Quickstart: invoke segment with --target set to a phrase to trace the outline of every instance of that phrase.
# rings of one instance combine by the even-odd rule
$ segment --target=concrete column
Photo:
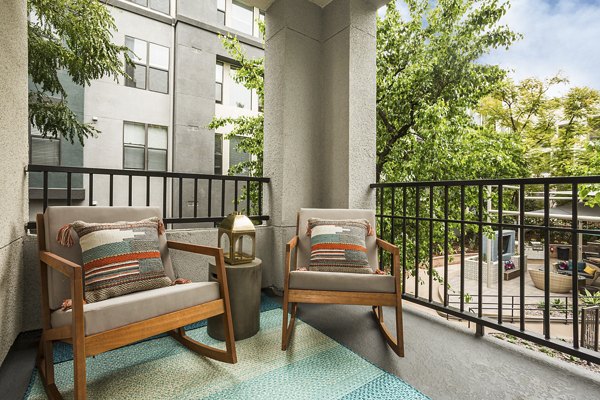
[[[24,294],[25,284],[23,278],[23,242],[28,201],[28,188],[25,169],[28,159],[28,133],[27,122],[28,118],[27,81],[28,74],[26,1],[1,0],[0,5],[0,61],[0,135],[0,320],[0,364],[3,361],[15,338],[21,330],[22,312],[21,306]],[[39,293],[29,293],[26,295],[39,297]]]
[[[303,207],[344,208],[373,208],[375,204],[374,193],[368,186],[375,181],[376,143],[375,109],[376,83],[376,20],[377,2],[370,0],[335,0],[330,2],[301,0],[275,0],[266,11],[267,32],[265,46],[265,176],[271,177],[271,186],[267,197],[274,234],[274,260],[272,280],[277,287],[282,287],[284,244],[293,236],[297,211]]]

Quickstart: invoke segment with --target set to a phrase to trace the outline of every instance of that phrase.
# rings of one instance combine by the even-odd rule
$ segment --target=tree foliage
[[[97,0],[27,0],[27,13],[31,16],[28,28],[29,75],[36,89],[29,94],[29,120],[45,136],[56,138],[63,136],[72,143],[77,139],[83,144],[85,138],[96,135],[99,131],[91,125],[80,122],[68,106],[67,93],[60,82],[58,71],[65,70],[75,84],[87,86],[94,80],[110,75],[116,79],[125,74],[123,56],[126,62],[131,62],[127,47],[112,44],[112,31],[117,29],[110,12],[103,3]]]
[[[482,117],[486,128],[499,132],[512,132],[515,141],[519,141],[524,149],[529,176],[572,176],[600,174],[600,157],[599,153],[600,135],[600,91],[586,87],[572,87],[564,96],[550,96],[549,92],[557,85],[569,83],[565,77],[558,75],[547,79],[529,78],[517,83],[508,78],[490,95],[481,100],[478,110]],[[580,199],[591,205],[600,205],[600,192],[598,186],[580,185]]]
[[[465,163],[463,155],[467,149],[472,155],[489,147],[491,135],[487,134],[474,145],[465,141],[464,133],[475,129],[469,110],[474,109],[482,97],[490,93],[505,76],[505,72],[496,66],[481,64],[478,60],[492,49],[509,46],[520,36],[499,22],[510,4],[494,0],[441,0],[434,2],[426,0],[406,0],[409,15],[405,16],[396,8],[395,2],[390,2],[384,18],[378,20],[377,46],[377,177],[381,181],[430,180],[498,176],[512,171],[491,169],[486,162]],[[470,138],[480,139],[476,134]]]

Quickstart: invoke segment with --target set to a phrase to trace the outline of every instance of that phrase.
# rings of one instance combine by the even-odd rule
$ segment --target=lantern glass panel
[[[229,235],[225,232],[224,232],[220,235],[219,242],[219,247],[223,249],[224,257],[229,257],[230,255],[230,250],[231,248]]]
[[[246,259],[250,259],[254,258],[254,238],[248,235],[241,235],[236,241],[235,247],[236,257]]]

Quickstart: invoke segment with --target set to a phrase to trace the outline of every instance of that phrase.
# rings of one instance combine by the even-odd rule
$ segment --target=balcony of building
[[[374,24],[376,8],[385,2],[372,0],[327,1],[268,0],[245,2],[265,10],[269,30],[266,37],[265,178],[170,172],[156,172],[33,165],[27,162],[27,61],[25,4],[8,4],[0,18],[7,30],[0,34],[1,54],[0,65],[8,75],[2,82],[4,105],[0,110],[2,135],[0,180],[2,223],[0,250],[0,360],[0,391],[9,398],[21,398],[37,373],[34,369],[41,322],[41,288],[35,215],[52,206],[151,206],[160,208],[168,239],[201,245],[217,246],[217,224],[232,211],[247,213],[256,224],[256,256],[263,260],[262,287],[269,300],[281,303],[286,243],[295,233],[297,210],[303,207],[375,209],[377,235],[399,247],[404,323],[405,357],[398,357],[382,338],[368,306],[302,304],[298,309],[298,318],[372,364],[434,399],[557,398],[596,398],[600,389],[600,376],[586,365],[599,365],[597,308],[590,305],[596,300],[581,289],[593,290],[598,281],[573,271],[581,261],[595,263],[594,237],[599,233],[597,215],[580,207],[579,188],[600,183],[600,176],[588,177],[435,182],[375,183],[375,105]],[[175,275],[199,282],[209,281],[209,261],[204,257],[172,252]],[[379,255],[379,269],[390,275],[390,259],[383,253]],[[393,310],[386,307],[386,323],[396,327]],[[30,183],[35,181],[37,201],[29,202]],[[158,376],[153,384],[179,379],[176,371],[173,377]],[[379,398],[376,386],[365,398]],[[137,396],[123,388],[122,396]],[[560,233],[561,243],[551,242]],[[301,391],[292,394],[306,399]]]

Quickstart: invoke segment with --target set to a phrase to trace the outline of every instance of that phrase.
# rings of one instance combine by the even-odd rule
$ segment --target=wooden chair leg
[[[75,335],[73,342],[74,371],[74,398],[78,400],[86,400],[86,366],[85,343],[85,338],[81,335]]]
[[[54,373],[53,353],[52,342],[40,340],[40,343],[38,348],[37,363],[38,370],[46,394],[50,400],[58,400],[63,399],[55,384]]]
[[[289,303],[285,297],[283,305],[283,314],[282,337],[282,349],[283,351],[287,350],[295,322],[297,310],[297,303]],[[289,325],[287,321],[288,319],[288,314],[289,304],[291,304],[291,313]]]
[[[397,295],[396,314],[396,334],[397,332],[396,343],[397,347],[395,350],[396,354],[400,357],[404,357],[404,351],[403,328],[403,320],[402,303],[402,299],[400,294]]]
[[[401,299],[399,296],[396,303],[396,335],[394,338],[383,321],[383,307],[379,306],[373,306],[373,315],[383,336],[388,344],[397,355],[404,358],[403,328]]]

